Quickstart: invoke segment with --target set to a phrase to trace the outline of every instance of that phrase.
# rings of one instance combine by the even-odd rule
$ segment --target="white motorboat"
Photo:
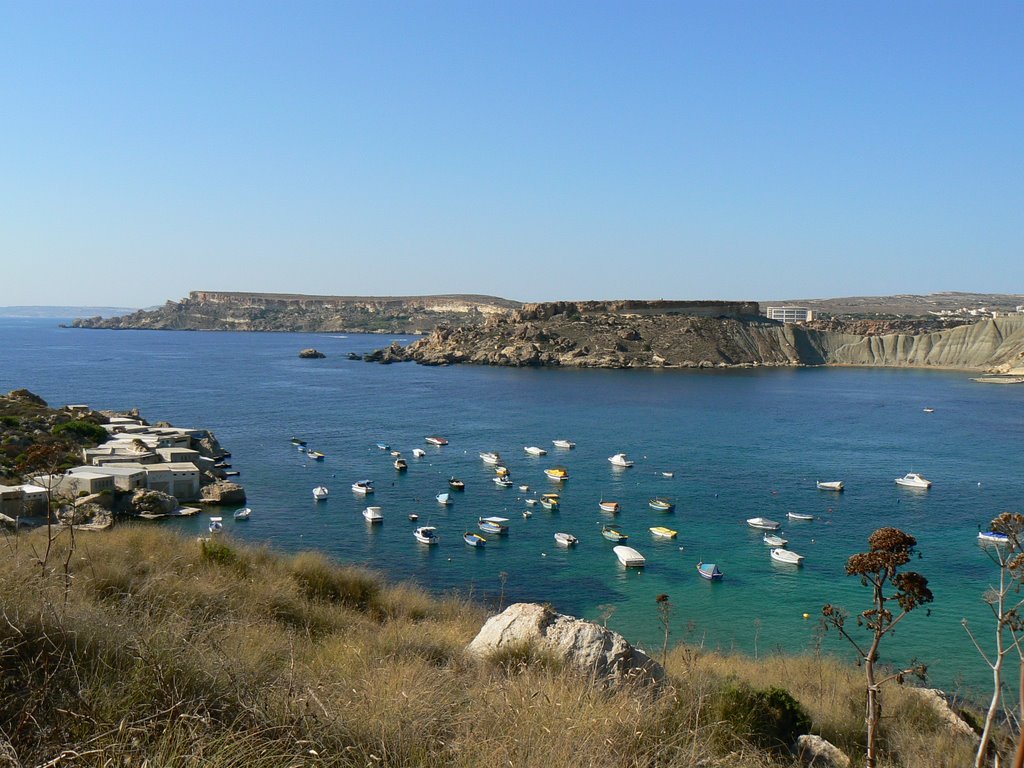
[[[329,491],[327,487],[322,485],[314,488],[312,492],[313,496],[316,501],[320,501],[325,499],[329,496]]]
[[[905,487],[920,489],[929,489],[933,483],[917,473],[911,472],[900,478],[895,479],[896,484]]]
[[[526,510],[522,512],[522,515],[524,519],[528,519],[532,517],[532,513],[530,510]]]
[[[569,533],[563,532],[555,532],[554,537],[557,544],[561,546],[568,547],[575,546],[578,542],[578,538]]]
[[[517,487],[520,492],[528,492],[530,489],[529,485],[521,485]]]
[[[763,536],[763,542],[767,545],[772,547],[781,548],[785,547],[789,541],[778,535],[770,533],[765,533]]]
[[[613,547],[613,551],[621,564],[626,567],[643,567],[646,562],[645,558],[636,550],[631,547],[623,545]]]
[[[781,524],[777,522],[764,517],[755,517],[747,520],[748,525],[754,528],[773,531],[777,531],[781,528]]]
[[[539,502],[536,498],[526,498],[525,500],[524,498],[524,503],[531,506],[535,505]]]
[[[426,455],[426,451],[421,448],[414,448],[412,451],[412,455],[416,458],[421,458]]]
[[[215,516],[210,518],[210,520],[208,528],[210,533],[215,533],[221,531],[223,527],[223,518],[220,516]]]
[[[396,471],[401,472],[407,471],[408,467],[408,464],[405,459],[401,458],[397,458],[393,463],[394,467]]]
[[[980,531],[978,534],[978,541],[985,543],[1005,544],[1009,543],[1009,536],[1005,534],[993,531]]]
[[[512,487],[514,483],[509,477],[505,476],[496,476],[491,480],[497,485],[501,487]]]
[[[500,535],[506,535],[508,532],[508,518],[493,516],[483,517],[478,518],[478,527],[485,532]]]
[[[379,523],[383,522],[383,514],[380,506],[367,506],[362,513],[364,518],[371,523]]]
[[[618,513],[620,510],[620,506],[619,502],[609,500],[607,501],[603,499],[599,501],[599,508],[603,511],[614,514]]]
[[[622,467],[630,467],[634,465],[633,461],[629,459],[625,453],[618,453],[608,458],[608,461],[615,466]]]
[[[556,439],[552,441],[552,442],[555,447],[563,449],[571,449],[575,448],[576,444],[572,441],[567,439]]]
[[[374,492],[373,482],[370,480],[361,480],[352,484],[351,489],[355,493],[364,495],[369,494]]]
[[[483,452],[478,455],[485,463],[493,465],[497,465],[501,460],[500,455],[496,452]]]
[[[234,511],[233,517],[236,521],[247,520],[251,517],[251,509],[247,507]]]
[[[675,471],[662,471],[661,474],[664,477],[669,478],[673,478],[675,473],[673,472]]]
[[[841,492],[844,490],[844,481],[816,481],[816,489],[828,491]]]
[[[443,492],[436,495],[436,500],[439,504],[443,505],[447,505],[451,504],[451,500],[449,492]]]
[[[532,455],[538,456],[542,456],[547,454],[546,450],[537,446],[528,446],[524,448],[525,452]]]
[[[448,445],[449,441],[445,438],[437,435],[428,436],[424,439],[428,443],[435,446],[443,446]]]
[[[811,521],[815,519],[813,514],[800,513],[792,512],[788,512],[787,517],[792,520]]]
[[[433,526],[423,526],[415,529],[414,536],[417,541],[428,545],[432,545],[437,543],[439,539],[436,533],[437,529]]]
[[[771,558],[779,562],[790,564],[800,565],[804,559],[803,556],[789,550],[781,548],[774,548],[770,550]]]

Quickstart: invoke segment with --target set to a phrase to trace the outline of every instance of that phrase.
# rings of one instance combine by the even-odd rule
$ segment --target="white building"
[[[780,321],[784,323],[797,323],[806,322],[814,319],[814,315],[813,311],[805,307],[787,306],[769,306],[766,310],[766,316],[770,319]]]

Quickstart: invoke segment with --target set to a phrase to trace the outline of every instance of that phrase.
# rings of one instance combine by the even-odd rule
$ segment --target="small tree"
[[[886,527],[877,530],[868,537],[869,551],[852,555],[847,561],[846,574],[860,576],[861,583],[872,590],[872,605],[857,616],[857,624],[870,632],[870,643],[866,648],[849,633],[846,626],[847,613],[829,603],[822,610],[826,628],[832,627],[854,647],[865,666],[867,699],[866,710],[867,744],[866,749],[866,767],[873,768],[877,765],[877,737],[881,712],[879,693],[882,685],[894,679],[901,683],[907,674],[925,675],[925,665],[913,665],[878,680],[876,667],[879,657],[878,649],[883,637],[893,632],[896,626],[914,609],[933,600],[926,578],[919,573],[898,570],[910,561],[917,540],[913,537],[896,528]]]
[[[672,605],[668,594],[659,594],[656,598],[656,603],[660,622],[663,629],[662,666],[667,666],[667,657],[670,638],[670,622],[672,609]]]
[[[993,691],[975,759],[976,768],[984,765],[991,745],[994,726],[1000,709],[1002,694],[1004,659],[1013,651],[1022,657],[1021,633],[1024,628],[1024,617],[1021,612],[1024,599],[1019,597],[1024,580],[1024,515],[1006,512],[991,520],[991,531],[1007,536],[1006,541],[987,548],[986,552],[999,569],[999,583],[986,591],[983,598],[995,617],[994,647],[990,653],[986,652],[964,618],[962,623],[976,649],[993,672]]]

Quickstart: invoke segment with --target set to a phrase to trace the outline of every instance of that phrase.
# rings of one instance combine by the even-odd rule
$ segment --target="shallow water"
[[[88,331],[56,328],[56,321],[0,319],[0,388],[27,387],[55,405],[80,401],[98,408],[140,408],[147,419],[212,429],[232,455],[255,513],[247,523],[224,522],[229,535],[290,550],[316,547],[346,562],[366,563],[396,578],[413,580],[435,591],[456,590],[490,601],[545,601],[564,612],[596,619],[610,613],[609,625],[639,643],[661,645],[655,596],[666,592],[673,602],[672,637],[759,653],[806,650],[821,641],[827,651],[847,653],[834,634],[819,639],[816,618],[825,602],[865,609],[866,590],[843,573],[846,560],[878,526],[895,525],[918,537],[921,557],[913,566],[928,576],[935,603],[907,619],[882,655],[896,662],[914,656],[929,664],[932,684],[984,690],[988,677],[959,622],[988,628],[981,595],[996,573],[976,539],[977,529],[1003,510],[1021,510],[1024,387],[979,387],[962,372],[848,369],[701,371],[614,371],[370,365],[343,357],[390,343],[392,336]],[[649,563],[643,571],[621,569],[599,528],[614,519],[596,506],[602,497],[623,504],[615,521]],[[759,514],[781,521],[790,548],[807,557],[801,569],[776,563],[745,519]],[[474,550],[461,537],[487,514],[510,517],[510,533]],[[493,470],[477,457],[485,450],[499,451],[515,482],[532,486],[529,494],[492,484]],[[557,514],[533,506],[531,519],[523,519],[524,497],[558,489],[564,498]],[[428,548],[414,542],[409,513],[440,529],[441,544]],[[936,483],[928,492],[900,489],[892,481],[908,471],[919,471]],[[433,500],[454,474],[468,486],[446,509]],[[719,562],[724,581],[710,584],[695,574],[698,560]],[[410,469],[399,476],[376,442],[403,451]],[[309,461],[290,444],[296,435],[327,455],[323,463]],[[369,502],[383,507],[385,522],[371,528],[359,513]],[[351,482],[374,478],[378,491],[369,500],[349,492]],[[675,513],[659,514],[646,506],[652,496],[669,496],[676,501]],[[843,479],[848,489],[842,495],[815,490],[815,479]],[[558,463],[569,467],[570,479],[559,488],[542,473]],[[205,530],[206,517],[163,523],[191,532]],[[569,551],[554,544],[554,532],[573,532],[581,542]],[[660,524],[679,530],[678,540],[655,539],[647,529]],[[636,466],[617,470],[606,458],[623,450]],[[299,360],[297,352],[312,345],[328,354],[325,360]],[[332,490],[329,500],[314,504],[310,489],[323,482]],[[422,441],[429,433],[447,436],[451,445],[436,448]],[[814,522],[787,521],[788,510],[815,514]],[[575,439],[575,451],[554,449],[552,438]],[[526,444],[547,448],[545,458],[525,454]],[[428,451],[423,459],[412,458],[414,446]]]

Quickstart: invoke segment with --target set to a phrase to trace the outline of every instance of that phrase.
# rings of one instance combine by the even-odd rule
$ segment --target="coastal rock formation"
[[[441,324],[473,325],[481,323],[489,314],[506,312],[520,307],[520,303],[496,297],[473,295],[457,295],[394,297],[326,296],[200,291],[194,291],[180,301],[169,301],[162,307],[110,318],[95,317],[75,320],[71,326],[78,328],[330,332],[415,333],[429,330]]]
[[[599,625],[573,617],[559,614],[544,606],[530,603],[518,603],[510,606],[501,613],[490,618],[467,648],[467,653],[478,658],[487,658],[504,649],[514,649],[532,645],[542,651],[554,654],[569,667],[610,685],[636,681],[662,681],[665,672],[660,665],[643,652],[630,645],[621,635]]]
[[[143,489],[138,489],[132,496],[129,507],[129,512],[136,515],[149,516],[158,516],[168,514],[178,508],[179,504],[178,500],[172,495],[159,491]]]
[[[217,480],[216,482],[203,486],[200,502],[204,504],[219,505],[229,505],[244,504],[246,500],[245,490],[241,485],[225,480]]]
[[[946,724],[953,733],[969,738],[976,743],[980,741],[980,737],[951,704],[945,692],[939,689],[927,688],[910,688],[931,711],[935,713],[942,722]]]
[[[647,313],[632,305],[608,311],[612,303],[584,304],[560,302],[542,305],[529,305],[513,313],[491,316],[479,327],[440,328],[407,346],[396,343],[363,356],[364,360],[387,363],[411,360],[428,366],[461,363],[510,366],[561,366],[607,368],[687,368],[830,365],[951,368],[1008,371],[1024,367],[1024,316],[990,318],[971,324],[937,330],[934,321],[859,322],[847,325],[830,323],[827,328],[782,323],[743,313],[747,305],[710,304],[716,314],[678,314],[675,310]]]
[[[812,766],[816,768],[849,768],[851,764],[850,758],[840,749],[820,736],[809,734],[799,736],[797,740],[797,755],[803,765]]]
[[[307,348],[300,351],[298,357],[305,359],[320,359],[327,358],[325,354],[314,348]]]

